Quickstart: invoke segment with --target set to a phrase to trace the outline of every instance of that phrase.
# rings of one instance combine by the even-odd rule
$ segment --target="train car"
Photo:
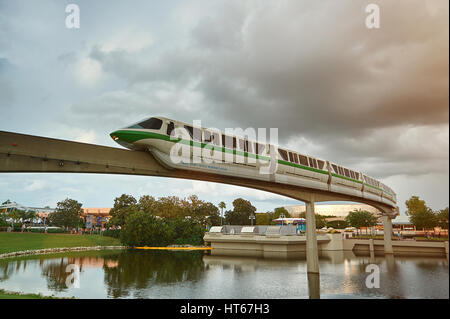
[[[365,198],[396,206],[396,196],[392,189],[372,177],[360,172],[326,160],[306,155],[296,151],[277,147],[273,145],[256,142],[243,137],[223,133],[219,130],[193,126],[187,123],[163,117],[151,117],[110,134],[114,141],[129,149],[151,152],[160,163],[171,170],[176,168],[263,180],[323,190]],[[272,163],[273,159],[276,164],[276,170],[268,174],[261,174],[261,168],[268,168]]]

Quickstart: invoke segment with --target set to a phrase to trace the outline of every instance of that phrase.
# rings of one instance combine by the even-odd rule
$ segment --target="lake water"
[[[220,252],[184,251],[125,251],[102,251],[82,252],[35,256],[0,260],[0,289],[64,297],[91,298],[278,298],[286,299],[291,298],[449,298],[449,266],[447,258],[431,257],[383,257],[356,256],[351,252],[322,253],[319,260],[320,266],[320,276],[306,275],[306,259],[304,255],[254,257],[232,256],[220,256]],[[68,264],[78,265],[80,270],[79,287],[68,288],[65,283],[70,272],[66,272]],[[374,273],[366,272],[367,266],[375,264],[379,270],[379,288],[366,288],[366,277]]]

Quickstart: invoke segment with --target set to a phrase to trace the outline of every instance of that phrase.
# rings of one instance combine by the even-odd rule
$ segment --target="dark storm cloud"
[[[74,105],[74,111],[96,112],[100,114],[106,111],[119,123],[124,114],[164,114],[188,121],[199,118],[208,126],[278,127],[282,144],[289,142],[300,150],[306,150],[302,144],[296,143],[296,136],[300,135],[311,143],[321,146],[314,155],[332,158],[347,165],[358,164],[362,168],[366,167],[376,176],[388,176],[392,174],[419,174],[443,169],[448,158],[448,135],[439,134],[448,126],[448,24],[448,4],[418,1],[380,1],[381,28],[373,31],[365,27],[365,4],[358,2],[309,2],[288,1],[279,3],[254,3],[228,2],[217,5],[216,11],[205,14],[190,30],[190,37],[185,46],[173,46],[154,56],[151,51],[129,52],[123,49],[104,53],[98,45],[91,48],[90,57],[102,65],[103,70],[127,81],[127,89],[106,94],[92,105]],[[413,145],[401,138],[411,130],[415,135]],[[437,149],[429,149],[429,139],[433,139]],[[372,167],[371,158],[381,164]],[[413,132],[416,126],[421,127],[420,132]]]

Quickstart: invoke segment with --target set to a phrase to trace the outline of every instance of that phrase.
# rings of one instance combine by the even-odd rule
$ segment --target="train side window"
[[[246,152],[252,153],[252,143],[247,140],[245,142],[245,151],[248,151]]]
[[[331,164],[331,165],[333,169],[336,174],[340,174],[339,173],[337,165],[333,164]]]
[[[243,139],[239,139],[239,143],[238,146],[239,144],[239,149],[244,151],[245,149],[245,144]]]
[[[203,133],[204,137],[203,140],[204,142],[208,142],[208,143],[212,142],[212,135],[210,131],[206,130],[205,129]]]
[[[308,158],[309,160],[309,166],[312,167],[313,167],[313,159],[312,158]]]
[[[200,142],[202,141],[202,133],[201,129],[197,128],[193,128],[193,140]]]
[[[325,162],[322,160],[318,160],[318,163],[319,169],[323,169],[324,167]]]
[[[344,172],[346,177],[350,177],[350,173],[348,169],[346,168],[344,168]]]
[[[288,155],[286,151],[281,149],[278,149],[279,153],[281,156],[283,160],[288,161]]]
[[[299,154],[300,160],[300,164],[306,166],[308,166],[308,160],[306,156],[300,155]]]
[[[231,136],[223,135],[222,134],[222,138],[223,146],[225,146],[227,148],[232,149],[233,147],[233,138]]]
[[[193,138],[193,127],[185,125],[184,126],[184,127],[188,132],[191,138],[192,140]]]
[[[220,146],[220,139],[219,135],[220,137],[219,133],[213,133],[212,137],[212,141],[214,145],[219,146]]]
[[[289,160],[290,162],[294,162],[293,155],[293,153],[292,152],[288,152],[289,154]]]
[[[313,162],[314,168],[318,168],[317,160],[315,159],[313,159]]]
[[[343,176],[344,174],[342,167],[339,166],[338,168],[339,170],[339,174]]]
[[[294,162],[298,164],[298,154],[294,153]]]
[[[237,144],[237,140],[236,137],[233,137],[233,149],[236,149]]]
[[[359,179],[359,173],[357,172],[355,172],[355,176],[358,181]]]
[[[175,123],[171,122],[167,124],[167,129],[166,133],[169,137],[170,136],[174,129],[174,124]]]
[[[256,154],[260,154],[260,156],[263,152],[265,148],[265,145],[257,143],[255,143],[255,152]]]
[[[355,179],[355,175],[353,171],[351,169],[350,172],[351,178]]]

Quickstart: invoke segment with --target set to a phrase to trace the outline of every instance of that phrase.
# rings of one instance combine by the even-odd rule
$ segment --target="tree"
[[[437,212],[436,214],[437,222],[438,226],[442,228],[443,229],[449,229],[449,209],[448,207],[444,209]]]
[[[175,234],[168,224],[161,219],[159,219],[155,216],[142,211],[138,211],[135,206],[129,208],[128,214],[126,216],[124,226],[120,233],[120,239],[123,244],[131,246],[166,246],[172,242]]]
[[[436,216],[433,212],[431,208],[426,205],[424,200],[420,200],[418,196],[413,196],[405,202],[407,209],[406,215],[408,215],[411,223],[417,228],[421,229],[432,228],[436,226],[438,222]]]
[[[225,219],[228,224],[241,225],[250,225],[251,223],[250,218],[249,220],[250,215],[255,215],[256,208],[252,205],[250,201],[245,200],[241,198],[239,198],[233,201],[233,206],[235,208],[231,211],[227,211]]]
[[[11,204],[12,203],[8,198],[6,201],[2,203],[2,205]]]
[[[410,199],[405,202],[405,203],[407,207],[407,211],[404,213],[409,216],[417,212],[420,212],[428,209],[428,207],[426,205],[424,200],[420,200],[418,196],[412,196]]]
[[[413,213],[409,216],[410,221],[416,228],[421,229],[425,229],[434,228],[438,223],[436,216],[430,208],[427,208],[423,209],[423,208]]]
[[[132,210],[137,209],[136,204],[137,206],[137,201],[133,196],[125,194],[120,195],[122,196],[114,198],[114,206],[110,211],[111,219],[109,220],[109,224],[115,226],[122,226],[125,224],[125,220],[128,213]]]
[[[279,208],[275,208],[274,213],[272,215],[272,219],[276,219],[280,218],[281,215],[284,215],[285,218],[290,218],[291,216],[287,210],[283,207],[277,207]]]
[[[355,209],[348,214],[346,218],[347,223],[352,226],[358,229],[362,227],[371,227],[376,225],[377,223],[377,217],[371,213],[370,212],[359,209],[357,210]]]
[[[255,214],[256,220],[256,225],[270,225],[270,224],[272,220],[272,213],[270,212],[266,212],[268,213],[257,213]]]
[[[71,228],[79,226],[82,212],[83,212],[82,208],[82,204],[75,200],[66,198],[63,202],[58,202],[55,210],[49,217],[51,225],[52,224],[66,228]]]

